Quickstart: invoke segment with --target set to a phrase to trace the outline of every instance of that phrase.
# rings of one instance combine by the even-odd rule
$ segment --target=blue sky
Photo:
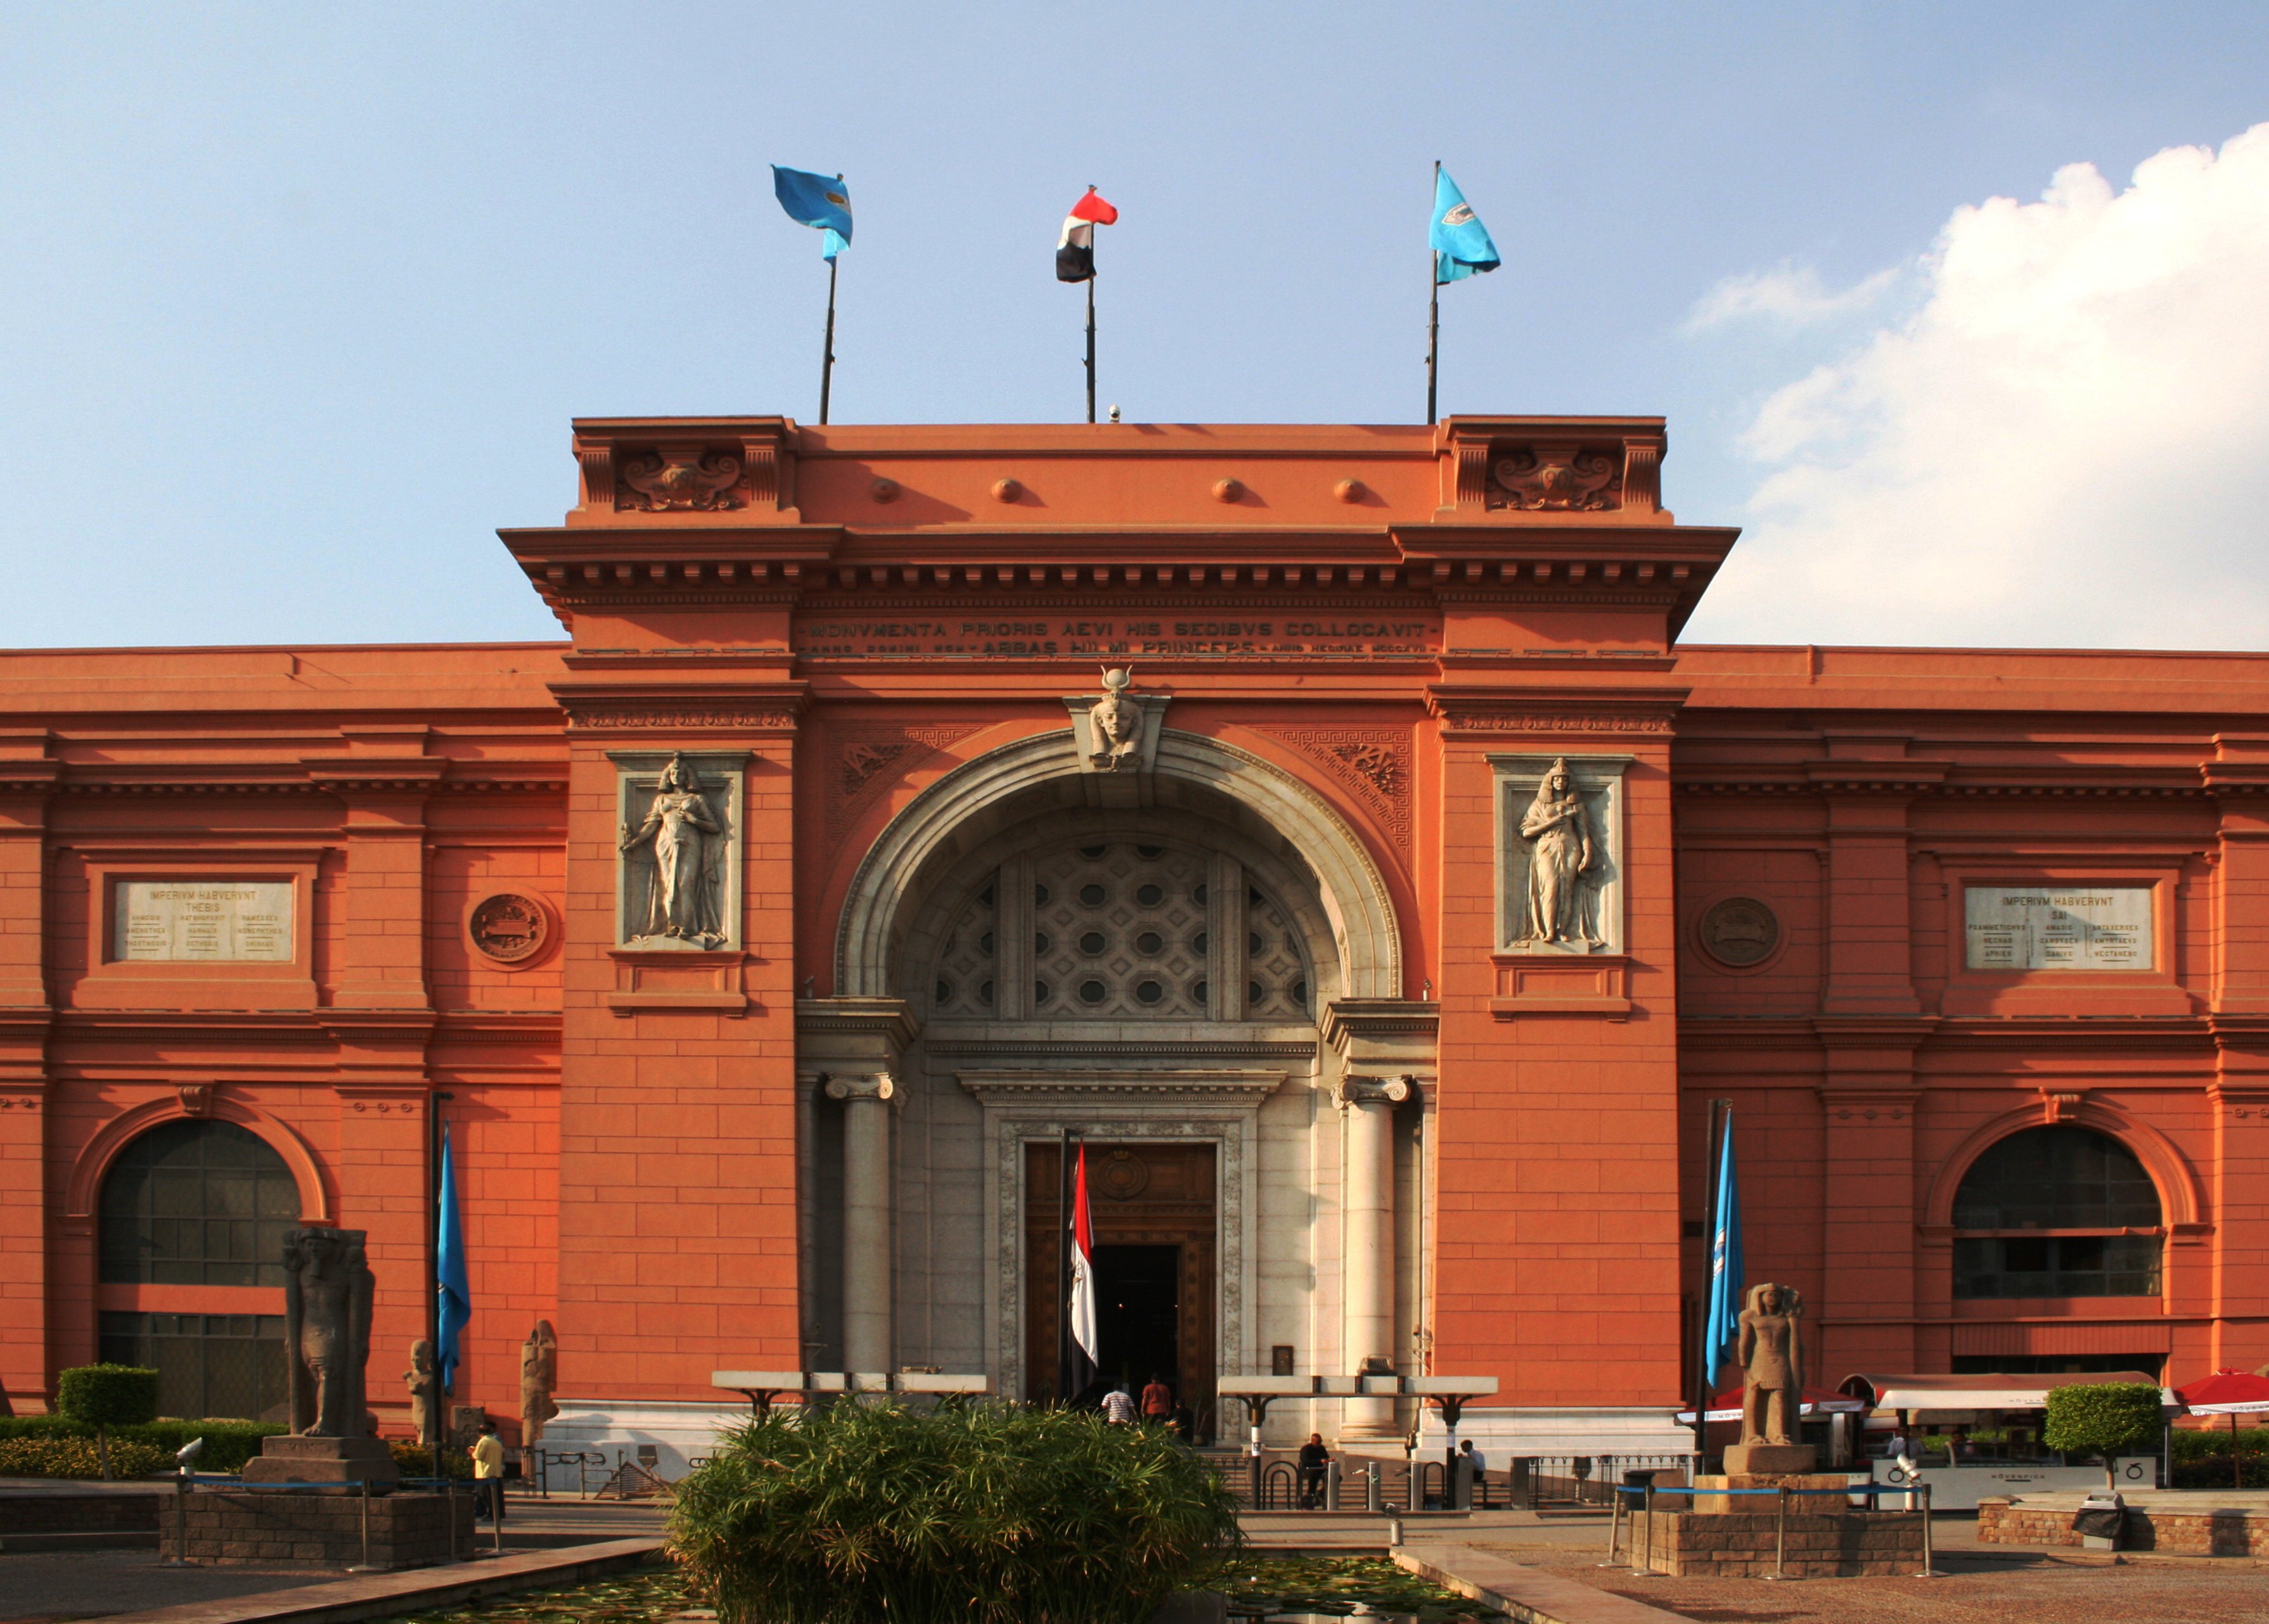
[[[1423,409],[1424,229],[1431,160],[1445,159],[1505,253],[1503,270],[1445,290],[1443,410],[1662,412],[1672,421],[1666,497],[1684,520],[1748,524],[1755,534],[1688,635],[1700,639],[2269,644],[2259,568],[2269,486],[2269,137],[2235,144],[2269,115],[2269,6],[1977,5],[903,6],[0,4],[0,421],[16,474],[0,526],[0,642],[21,646],[551,637],[558,631],[492,539],[496,527],[553,522],[570,499],[572,415],[815,410],[823,265],[769,198],[769,162],[844,172],[859,220],[843,271],[837,421],[1067,420],[1082,410],[1079,293],[1051,277],[1056,225],[1088,182],[1123,210],[1101,235],[1103,396],[1135,419],[1415,421]]]

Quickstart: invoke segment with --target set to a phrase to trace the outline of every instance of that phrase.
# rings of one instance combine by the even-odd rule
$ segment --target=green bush
[[[2053,1451],[2102,1457],[2110,1481],[2111,1463],[2117,1454],[2140,1452],[2159,1442],[2163,1423],[2160,1388],[2148,1383],[2055,1386],[2047,1391],[2043,1442]]]
[[[844,1403],[791,1417],[782,1412],[726,1435],[711,1460],[679,1483],[670,1523],[670,1553],[728,1624],[1141,1624],[1173,1591],[1239,1547],[1234,1500],[1204,1463],[1157,1428],[1110,1425],[1094,1413],[994,1405],[935,1408]]]
[[[2269,1488],[2269,1454],[2259,1451],[2236,1455],[2194,1455],[2176,1460],[2171,1468],[2170,1487],[2189,1489]]]
[[[166,1418],[144,1424],[112,1428],[109,1435],[114,1443],[129,1440],[159,1449],[169,1458],[187,1443],[202,1436],[207,1443],[193,1465],[198,1472],[227,1473],[240,1471],[246,1461],[261,1451],[264,1438],[291,1430],[282,1423],[219,1420],[184,1420]],[[0,1418],[0,1440],[94,1438],[94,1429],[60,1414],[42,1416]]]
[[[155,1369],[106,1363],[65,1369],[57,1381],[57,1408],[65,1417],[93,1429],[104,1480],[112,1477],[108,1454],[108,1433],[111,1428],[147,1423],[157,1418],[159,1372]]]
[[[430,1478],[434,1477],[432,1448],[415,1441],[388,1440],[388,1446],[396,1466],[404,1477]],[[470,1480],[472,1474],[472,1462],[466,1450],[444,1443],[441,1451],[443,1474],[450,1479]]]
[[[2177,1428],[2171,1433],[2173,1458],[2177,1462],[2218,1458],[2222,1461],[2226,1475],[2228,1458],[2233,1452],[2247,1457],[2269,1456],[2269,1427],[2243,1427],[2233,1433],[2224,1421],[2212,1428]]]
[[[100,1364],[63,1370],[57,1380],[58,1410],[62,1416],[96,1429],[149,1423],[157,1418],[159,1372],[153,1369],[113,1364]]]
[[[119,1436],[108,1441],[107,1448],[93,1436],[22,1437],[0,1438],[0,1477],[87,1479],[122,1477],[130,1479],[145,1477],[171,1465],[169,1455],[152,1445]]]

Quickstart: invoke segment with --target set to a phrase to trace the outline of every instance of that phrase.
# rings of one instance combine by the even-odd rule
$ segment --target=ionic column
[[[1393,1135],[1393,1108],[1412,1094],[1409,1080],[1348,1077],[1341,1083],[1338,1099],[1344,1113],[1347,1163],[1342,1281],[1345,1362],[1351,1370],[1361,1371],[1368,1360],[1384,1361],[1387,1372],[1397,1368],[1393,1321],[1394,1254]],[[1380,1398],[1347,1400],[1343,1414],[1341,1438],[1386,1438],[1398,1436],[1394,1400]]]
[[[844,1176],[843,1316],[846,1369],[861,1372],[887,1372],[892,1369],[891,1103],[897,1090],[887,1074],[867,1076],[831,1077],[825,1086],[830,1097],[844,1103]]]

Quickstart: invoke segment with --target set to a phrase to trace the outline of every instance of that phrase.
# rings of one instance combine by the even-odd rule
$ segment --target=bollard
[[[175,1567],[187,1566],[186,1549],[186,1510],[189,1482],[187,1467],[181,1469],[176,1480],[176,1546],[174,1557],[163,1565]]]
[[[1341,1465],[1339,1460],[1335,1458],[1327,1463],[1324,1482],[1325,1509],[1327,1512],[1337,1512],[1340,1509]]]
[[[1365,1478],[1365,1510],[1375,1515],[1382,1510],[1381,1488],[1378,1471],[1375,1462],[1368,1462],[1364,1468]]]
[[[1776,1572],[1764,1576],[1770,1580],[1790,1580],[1792,1576],[1786,1572],[1785,1561],[1786,1516],[1789,1501],[1789,1490],[1783,1484],[1777,1491],[1776,1541]]]
[[[1401,1517],[1397,1515],[1389,1517],[1388,1523],[1390,1548],[1400,1547],[1403,1542],[1403,1524]]]
[[[1921,1484],[1921,1510],[1924,1559],[1924,1570],[1915,1576],[1923,1578],[1934,1578],[1945,1576],[1937,1571],[1934,1567],[1933,1538],[1930,1507],[1930,1484]]]
[[[1651,1576],[1654,1572],[1652,1563],[1652,1550],[1654,1512],[1653,1508],[1654,1488],[1651,1478],[1642,1489],[1642,1509],[1644,1518],[1644,1554],[1640,1562],[1633,1564],[1634,1571]]]

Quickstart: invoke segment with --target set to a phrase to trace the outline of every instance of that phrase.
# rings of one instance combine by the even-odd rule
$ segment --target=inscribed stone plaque
[[[2150,886],[1970,886],[1964,890],[1968,968],[1993,970],[2148,970],[2153,968],[2152,890]]]
[[[293,882],[290,881],[231,881],[196,879],[170,881],[118,881],[115,893],[114,959],[130,962],[219,961],[290,963],[293,956]]]

